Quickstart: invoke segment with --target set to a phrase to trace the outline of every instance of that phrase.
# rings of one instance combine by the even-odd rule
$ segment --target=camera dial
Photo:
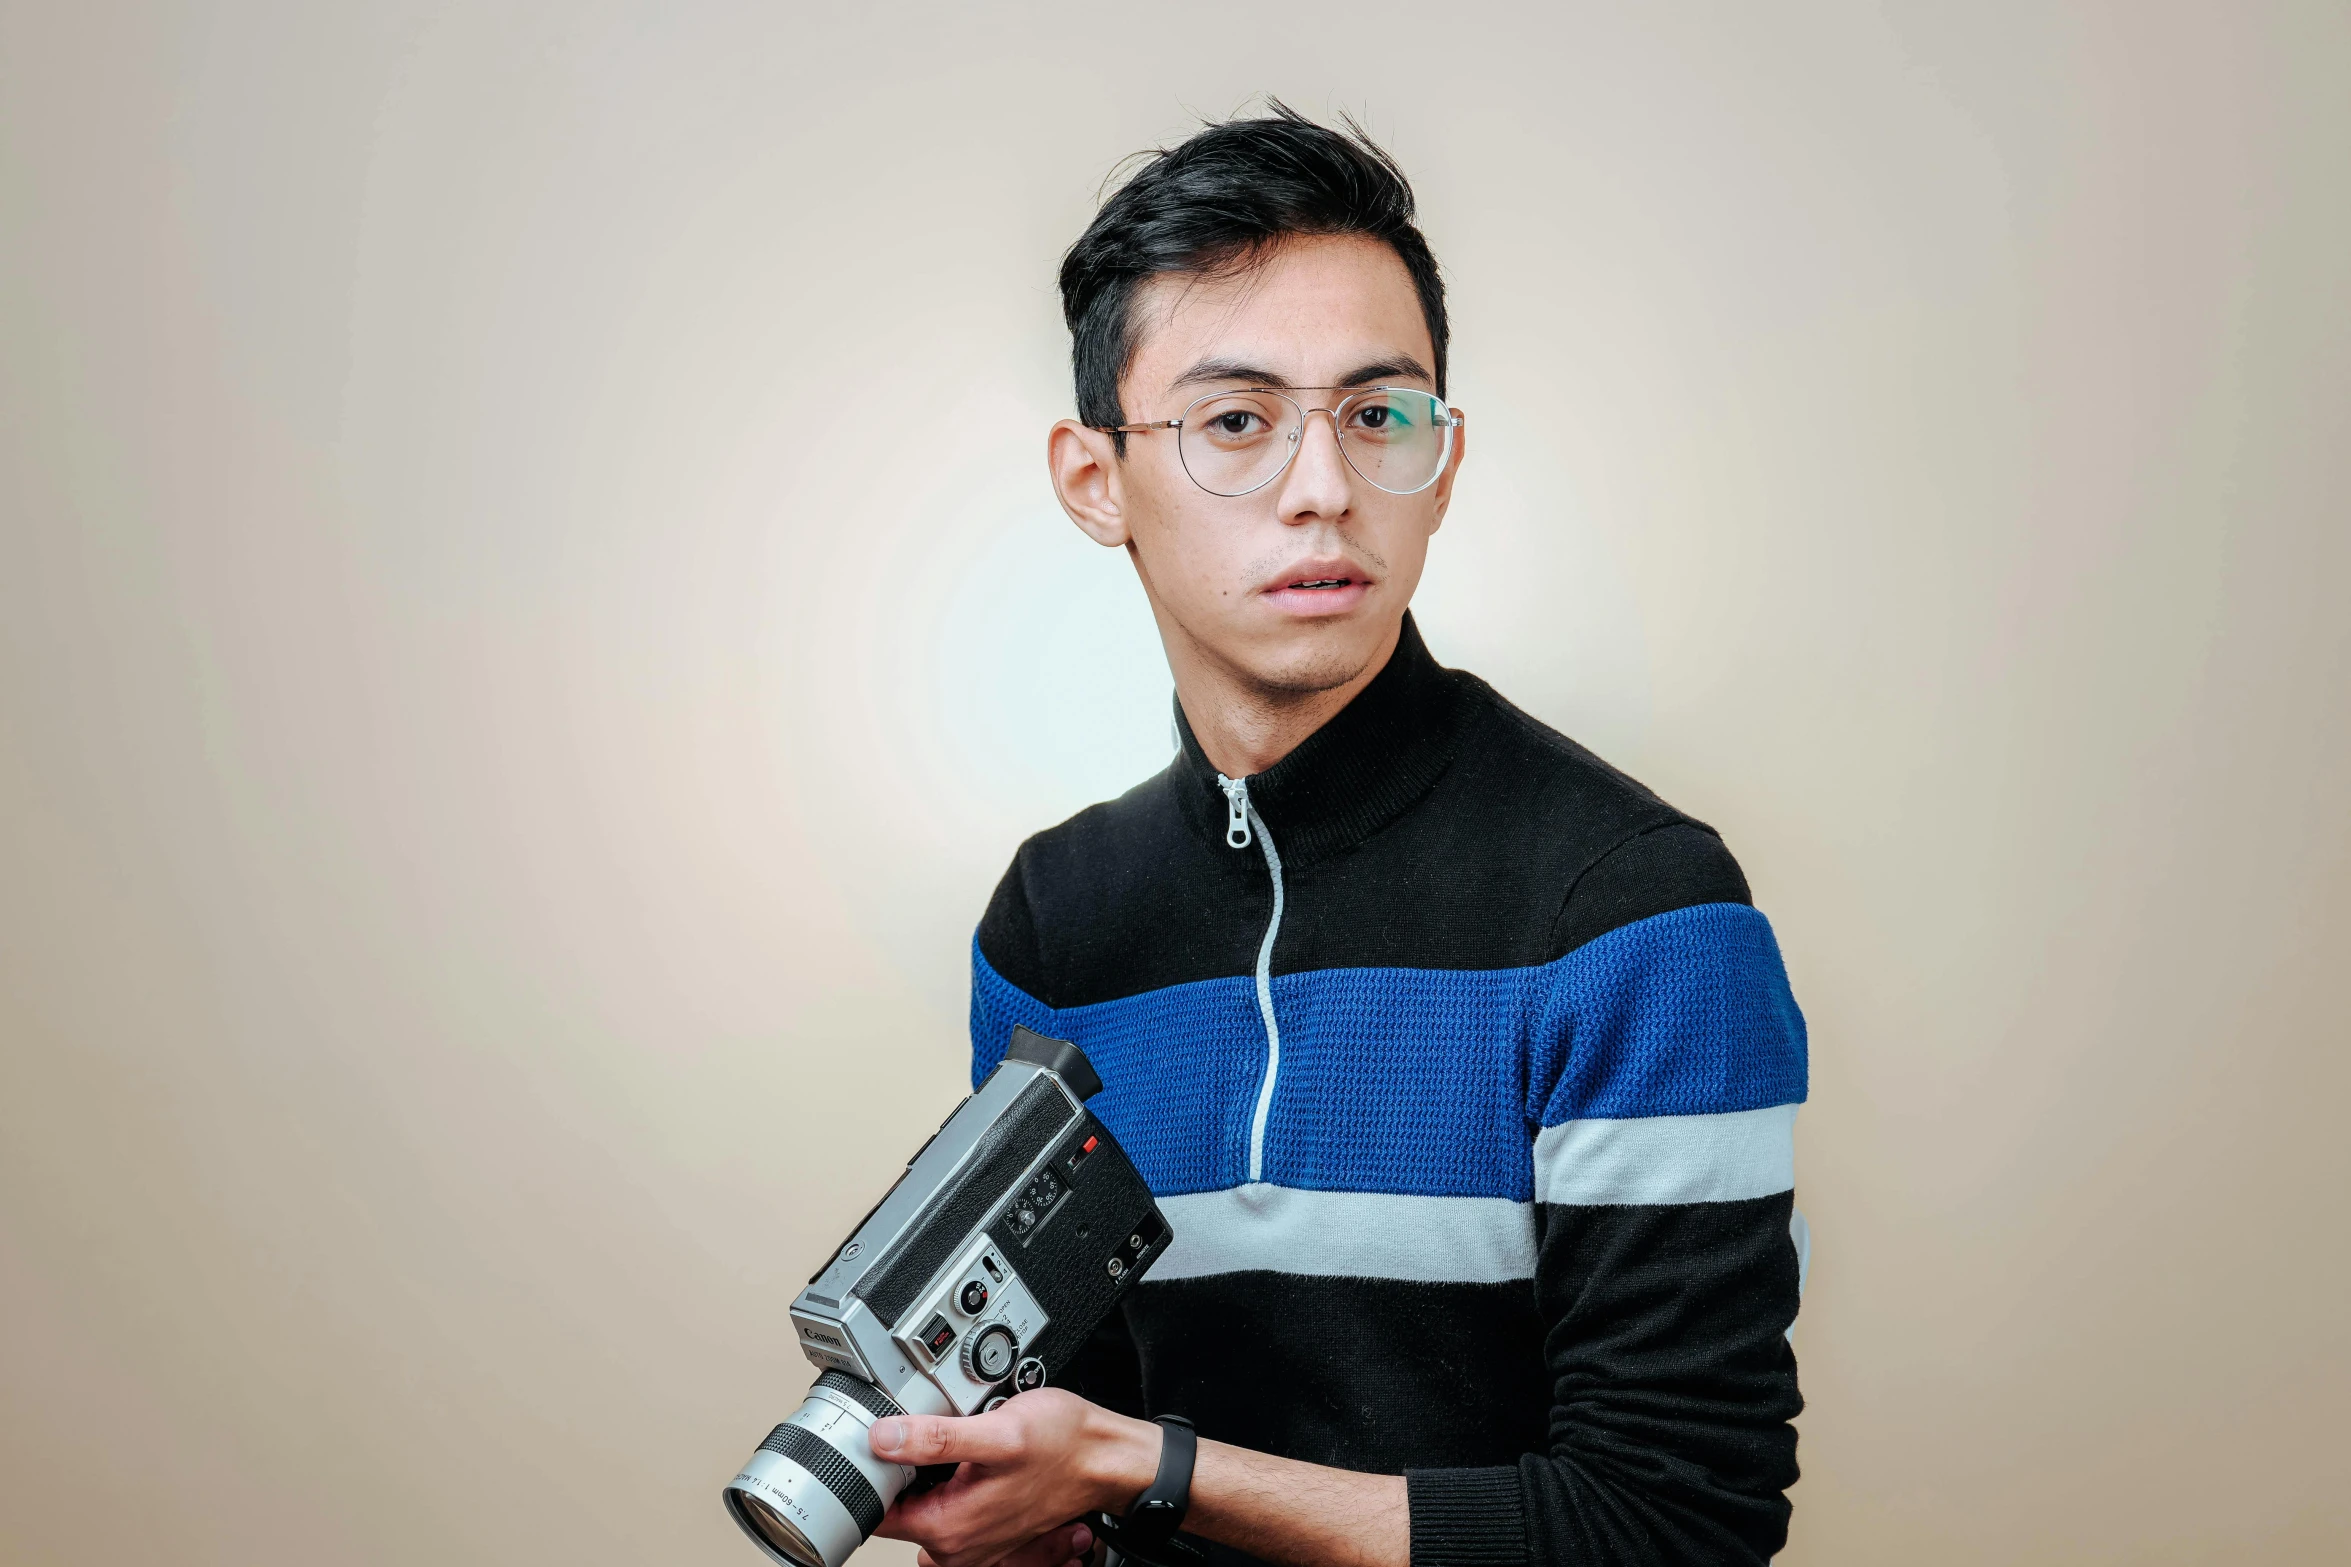
[[[990,1384],[1000,1381],[1014,1369],[1019,1349],[1018,1338],[1011,1328],[1000,1322],[982,1327],[967,1340],[963,1357],[965,1370],[977,1381]]]

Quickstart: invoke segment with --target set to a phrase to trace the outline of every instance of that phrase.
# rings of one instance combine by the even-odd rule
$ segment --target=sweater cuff
[[[1516,1467],[1407,1470],[1411,1567],[1523,1567],[1528,1558],[1521,1477]]]

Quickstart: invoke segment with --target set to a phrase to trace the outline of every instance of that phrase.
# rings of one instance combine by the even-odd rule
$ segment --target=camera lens
[[[867,1432],[880,1412],[898,1413],[896,1404],[871,1383],[828,1372],[789,1420],[774,1429],[724,1491],[730,1515],[774,1561],[796,1567],[841,1567],[880,1523],[889,1504],[902,1492],[913,1472],[873,1457]]]
[[[826,1567],[822,1556],[801,1533],[761,1500],[741,1491],[729,1491],[726,1496],[730,1509],[739,1523],[760,1544],[799,1567]]]

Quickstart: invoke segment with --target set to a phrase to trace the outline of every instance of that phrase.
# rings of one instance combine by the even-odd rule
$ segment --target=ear
[[[1455,430],[1451,452],[1444,470],[1436,482],[1433,513],[1430,530],[1432,534],[1440,528],[1449,506],[1458,472],[1466,453],[1467,436],[1466,419],[1464,415],[1464,424]]]
[[[1112,435],[1067,418],[1054,424],[1048,436],[1048,468],[1057,497],[1072,521],[1094,541],[1106,547],[1122,547],[1130,542],[1123,497],[1123,465],[1114,448]]]

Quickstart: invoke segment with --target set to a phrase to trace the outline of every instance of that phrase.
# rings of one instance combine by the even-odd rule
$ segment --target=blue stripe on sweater
[[[1533,1199],[1532,1139],[1540,1129],[1570,1121],[1715,1114],[1804,1101],[1807,1041],[1767,919],[1744,904],[1705,904],[1625,925],[1546,965],[1502,970],[1330,969],[1279,975],[1272,983],[1282,1034],[1281,1068],[1267,1131],[1264,1178],[1274,1184],[1316,1190]],[[1249,1125],[1265,1061],[1265,1036],[1249,976],[1186,983],[1090,1006],[1051,1009],[1000,977],[974,944],[972,1015],[975,1084],[999,1060],[1014,1024],[1078,1043],[1106,1084],[1092,1105],[1159,1196],[1219,1190],[1245,1182]]]

